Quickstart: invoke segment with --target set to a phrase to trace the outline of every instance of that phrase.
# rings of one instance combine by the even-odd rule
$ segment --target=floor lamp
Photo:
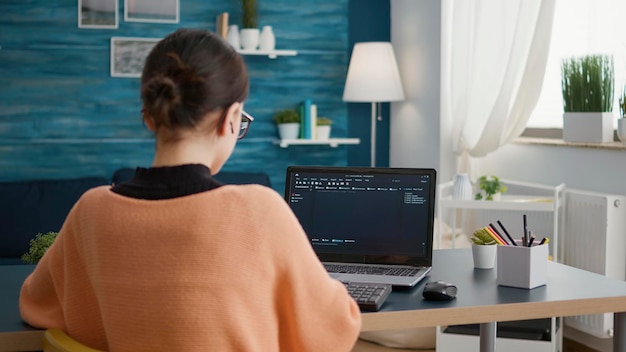
[[[349,65],[343,96],[343,101],[350,102],[371,102],[371,166],[376,167],[376,124],[379,116],[377,106],[384,102],[399,101],[404,99],[403,89],[392,45],[388,42],[366,42],[355,44]]]

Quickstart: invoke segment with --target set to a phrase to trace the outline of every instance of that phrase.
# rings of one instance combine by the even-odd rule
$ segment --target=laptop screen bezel
[[[284,199],[289,204],[290,191],[292,186],[293,178],[290,176],[295,173],[325,173],[334,174],[338,173],[355,174],[391,174],[414,175],[428,175],[430,179],[428,193],[427,248],[425,256],[398,255],[346,254],[328,253],[319,248],[313,248],[321,262],[327,262],[358,263],[367,264],[386,264],[420,266],[430,266],[432,262],[434,219],[436,195],[436,170],[431,168],[393,168],[371,167],[343,167],[311,166],[288,166],[286,172]]]

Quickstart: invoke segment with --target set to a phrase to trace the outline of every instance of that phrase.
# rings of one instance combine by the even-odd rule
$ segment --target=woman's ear
[[[241,109],[243,108],[242,103],[236,102],[228,106],[226,116],[218,132],[218,136],[223,136],[229,134],[235,134],[239,129],[240,119],[238,119],[241,113]]]

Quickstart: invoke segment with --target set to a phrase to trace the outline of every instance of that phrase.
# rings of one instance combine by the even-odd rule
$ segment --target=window
[[[562,117],[563,111],[561,89],[561,58],[591,54],[613,54],[615,69],[615,92],[614,111],[616,118],[619,114],[618,97],[626,83],[626,35],[622,34],[626,31],[626,21],[622,18],[626,11],[626,0],[557,0],[556,5],[550,51],[541,95],[535,109],[528,122],[526,127],[537,128],[562,128]]]

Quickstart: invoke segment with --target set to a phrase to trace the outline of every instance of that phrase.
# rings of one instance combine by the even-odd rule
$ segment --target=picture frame
[[[141,76],[146,57],[154,46],[161,38],[120,37],[119,37],[111,37],[110,52],[110,73],[111,77],[119,77],[136,78]]]
[[[124,20],[128,22],[139,22],[162,23],[179,23],[179,0],[124,0]]]
[[[118,0],[78,0],[78,27],[81,28],[104,29],[117,29],[119,24],[119,18],[118,14],[119,10]]]

